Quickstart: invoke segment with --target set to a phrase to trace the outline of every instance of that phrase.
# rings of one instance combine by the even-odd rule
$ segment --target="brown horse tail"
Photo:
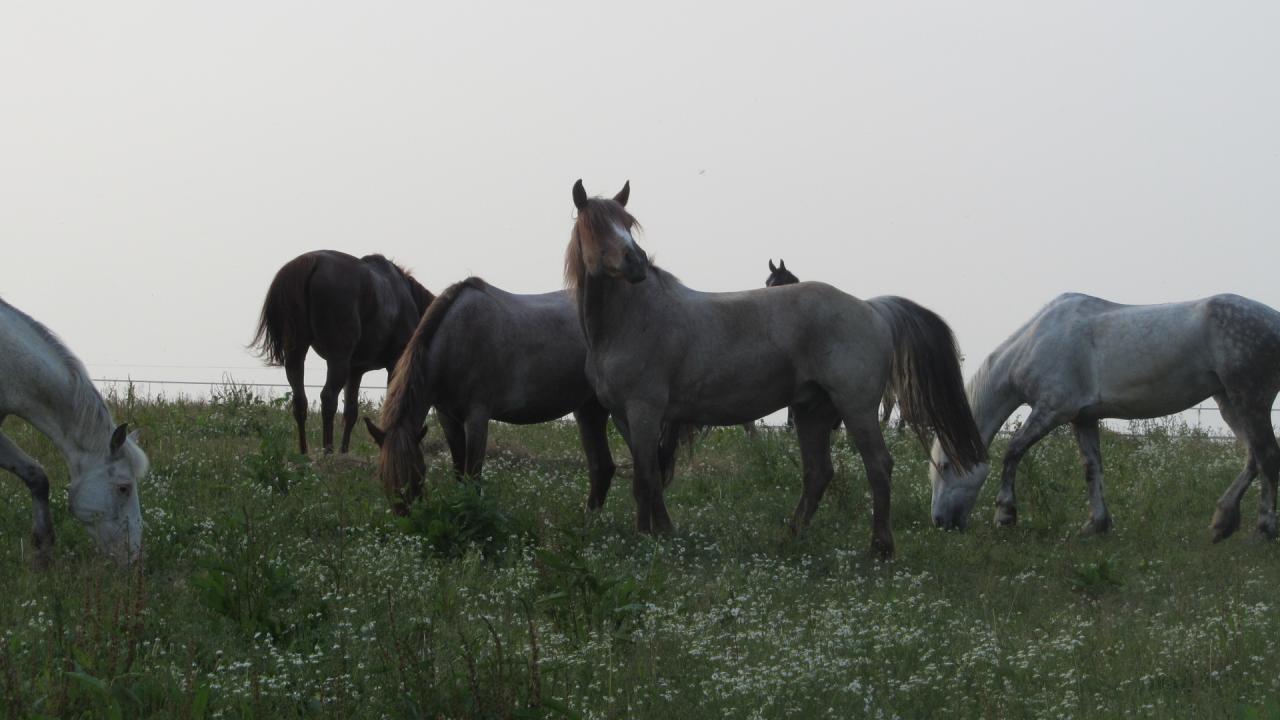
[[[455,301],[464,290],[485,288],[484,280],[472,277],[448,287],[429,304],[408,344],[393,369],[383,406],[380,423],[384,436],[381,442],[379,471],[385,493],[399,513],[421,493],[421,469],[419,444],[428,411],[437,399],[428,360],[433,339]]]
[[[893,367],[890,386],[896,395],[901,415],[926,446],[928,430],[932,428],[947,456],[959,467],[966,470],[986,460],[987,451],[972,414],[962,379],[957,345],[951,329],[938,315],[914,302],[901,297],[887,296],[868,301],[888,322],[891,328],[894,348]]]
[[[277,273],[267,291],[256,332],[249,346],[270,365],[284,365],[286,353],[295,347],[301,334],[300,330],[309,324],[307,297],[310,279],[318,264],[318,257],[311,252],[299,256],[284,265]]]

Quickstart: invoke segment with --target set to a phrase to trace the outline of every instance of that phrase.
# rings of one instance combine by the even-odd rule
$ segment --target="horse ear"
[[[623,188],[615,195],[614,200],[625,207],[629,198],[629,180],[625,182],[625,183]]]
[[[128,431],[128,423],[121,423],[113,432],[110,442],[110,452],[113,456],[118,453],[129,436]]]
[[[572,193],[575,206],[579,210],[585,209],[587,205],[587,196],[581,178],[574,184]]]
[[[777,272],[778,268],[773,263],[772,259],[770,259],[768,264],[771,272]]]
[[[363,419],[369,433],[377,445],[381,447],[385,438],[385,432],[379,428],[365,415]]]
[[[785,262],[786,261],[780,258],[779,263],[779,269],[784,270],[785,272],[786,269]]]

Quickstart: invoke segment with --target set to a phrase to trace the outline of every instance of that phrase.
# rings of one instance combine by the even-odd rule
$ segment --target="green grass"
[[[113,399],[115,416],[142,428],[153,471],[140,490],[146,524],[146,572],[130,576],[103,564],[65,506],[65,466],[48,442],[14,418],[3,429],[50,469],[58,543],[53,569],[37,574],[29,566],[30,499],[17,478],[0,480],[0,711],[14,718],[539,717],[627,718],[874,717],[1279,717],[1280,549],[1252,538],[1250,522],[1229,541],[1213,546],[1207,529],[1215,499],[1241,469],[1243,452],[1176,426],[1147,423],[1135,438],[1107,433],[1103,440],[1109,502],[1117,527],[1109,537],[1081,539],[1074,534],[1087,515],[1083,479],[1070,437],[1057,432],[1024,461],[1019,487],[1021,525],[1005,532],[990,527],[995,482],[985,489],[969,533],[944,533],[931,528],[924,455],[911,437],[892,435],[897,560],[885,565],[869,558],[869,498],[860,463],[843,438],[837,442],[837,475],[808,534],[793,540],[783,525],[799,495],[799,466],[794,438],[782,432],[713,431],[680,466],[668,499],[678,532],[660,540],[634,534],[628,455],[614,442],[621,469],[606,509],[595,518],[585,514],[586,475],[573,425],[494,426],[483,488],[462,487],[450,480],[437,426],[431,429],[430,498],[405,521],[391,517],[374,478],[375,450],[361,430],[350,457],[298,458],[286,410],[230,388],[208,404]],[[1246,497],[1245,518],[1255,513],[1256,490]]]

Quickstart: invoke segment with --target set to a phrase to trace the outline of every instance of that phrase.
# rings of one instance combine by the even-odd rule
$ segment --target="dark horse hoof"
[[[1238,507],[1220,507],[1216,511],[1210,528],[1213,532],[1213,542],[1219,542],[1229,537],[1238,529],[1240,521],[1240,512]]]
[[[893,559],[895,554],[894,544],[892,540],[886,541],[877,538],[873,538],[870,549],[871,554],[876,560],[883,561],[889,561]]]
[[[998,505],[995,514],[995,523],[997,527],[1006,528],[1017,526],[1018,516],[1016,506],[1010,506]]]

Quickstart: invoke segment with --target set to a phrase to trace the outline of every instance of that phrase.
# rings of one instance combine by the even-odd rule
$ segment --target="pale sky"
[[[262,368],[246,350],[269,279],[284,262],[309,249],[380,252],[408,266],[434,292],[472,273],[513,292],[558,289],[573,209],[569,187],[580,176],[591,194],[612,194],[629,178],[632,210],[647,229],[640,242],[660,264],[700,290],[759,287],[778,256],[803,279],[822,279],[860,297],[899,293],[931,307],[952,323],[970,369],[1054,294],[1077,290],[1132,303],[1177,301],[1230,290],[1280,308],[1280,4],[1272,2],[515,3],[127,2],[6,2],[0,9],[0,294],[59,333],[97,376],[215,380],[225,371],[244,381],[283,381],[283,370]],[[307,375],[318,382],[324,367],[313,356]]]

